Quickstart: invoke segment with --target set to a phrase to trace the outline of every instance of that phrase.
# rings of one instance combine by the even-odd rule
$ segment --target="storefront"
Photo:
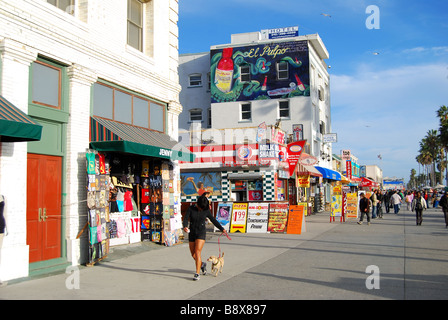
[[[342,178],[340,173],[336,171],[323,167],[317,166],[315,167],[322,175],[323,181],[321,191],[323,199],[323,202],[322,206],[325,211],[331,211],[331,205],[332,199],[333,187],[336,186],[336,182],[341,181]]]
[[[94,263],[105,257],[109,251],[109,246],[128,244],[143,241],[151,241],[169,246],[179,243],[182,233],[182,227],[180,211],[180,197],[178,160],[193,161],[195,156],[164,133],[158,132],[97,117],[92,117],[90,125],[90,149],[86,154],[88,183],[87,192],[89,247],[89,263]]]

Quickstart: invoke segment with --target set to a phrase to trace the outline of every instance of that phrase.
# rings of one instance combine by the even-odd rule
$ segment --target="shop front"
[[[342,177],[340,173],[331,169],[319,166],[314,167],[322,174],[323,181],[321,190],[323,202],[322,206],[325,211],[331,211],[331,207],[332,199],[333,189],[336,185],[338,181],[341,181]]]
[[[182,237],[180,207],[179,169],[177,161],[194,161],[194,155],[163,133],[92,116],[90,126],[90,148],[86,154],[88,184],[87,189],[88,223],[87,221],[89,240],[89,263],[93,264],[108,255],[110,246],[128,244],[143,241],[151,241],[169,246],[179,243]]]

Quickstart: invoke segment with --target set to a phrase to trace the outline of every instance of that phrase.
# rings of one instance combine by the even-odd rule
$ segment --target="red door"
[[[62,157],[33,154],[28,154],[27,191],[27,242],[30,252],[29,262],[32,263],[61,257],[61,189],[62,167]]]

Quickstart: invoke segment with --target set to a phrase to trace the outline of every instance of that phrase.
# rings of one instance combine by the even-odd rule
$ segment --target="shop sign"
[[[279,145],[277,144],[260,144],[259,147],[259,159],[278,159],[279,155]]]
[[[285,232],[288,217],[289,205],[288,203],[271,203],[269,209],[269,214],[268,227],[267,231],[274,233],[281,233]]]
[[[289,175],[291,176],[294,172],[296,166],[299,160],[303,150],[306,140],[300,140],[302,141],[293,142],[287,145],[287,161],[289,165]]]
[[[232,210],[232,203],[219,203],[218,206],[217,214],[216,215],[216,219],[226,231],[229,231],[231,214]],[[215,231],[219,230],[215,226]]]
[[[247,215],[248,203],[233,203],[232,214],[231,224],[230,231],[231,233],[238,232],[245,233],[246,231],[246,223]]]
[[[287,228],[287,234],[301,234],[304,229],[305,223],[305,217],[308,203],[304,202],[305,203],[298,203],[298,205],[290,205],[289,210],[289,214]]]
[[[249,203],[248,211],[247,224],[247,233],[266,233],[267,231],[268,216],[269,208],[269,203]]]
[[[308,175],[298,175],[297,180],[297,187],[307,188],[310,187],[310,176]]]

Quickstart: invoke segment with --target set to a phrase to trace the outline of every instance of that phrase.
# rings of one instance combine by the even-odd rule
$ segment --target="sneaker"
[[[361,221],[356,222],[360,225],[364,222]]]
[[[370,225],[370,222],[368,222],[367,225]]]
[[[200,279],[200,275],[198,274],[194,274],[193,280],[196,281]]]
[[[207,273],[206,267],[207,265],[204,261],[201,266],[201,270],[203,275],[206,275]]]

